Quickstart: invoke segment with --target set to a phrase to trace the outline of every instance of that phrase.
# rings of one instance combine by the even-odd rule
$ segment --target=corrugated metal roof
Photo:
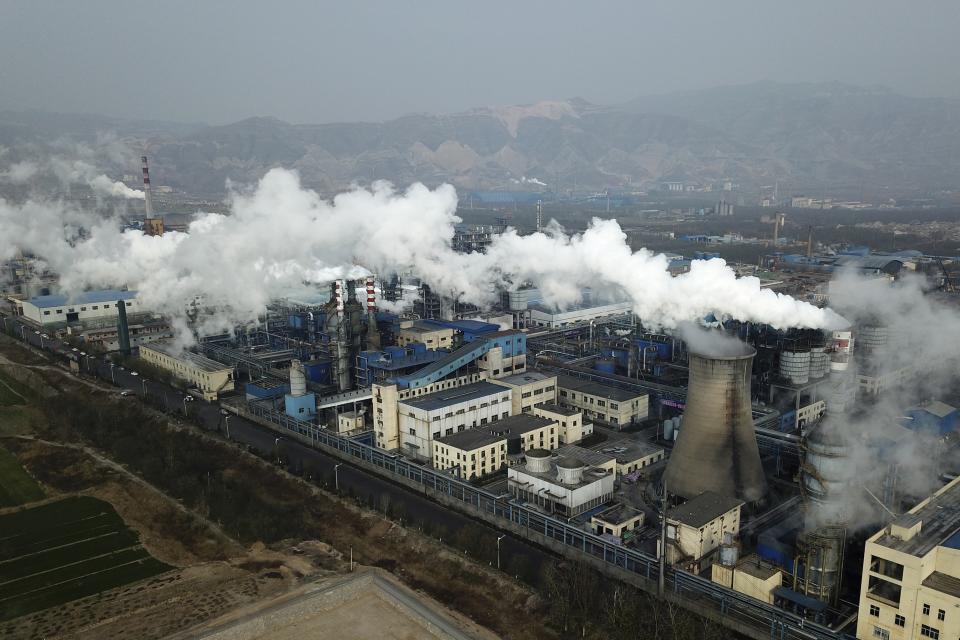
[[[109,290],[90,291],[77,294],[73,296],[61,295],[53,295],[39,296],[29,299],[28,302],[39,308],[59,307],[74,304],[94,304],[134,299],[137,295],[137,291],[130,291],[107,289]]]

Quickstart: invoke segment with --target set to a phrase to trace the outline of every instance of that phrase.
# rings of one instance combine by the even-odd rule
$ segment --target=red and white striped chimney
[[[149,218],[153,217],[152,193],[149,175],[148,161],[147,156],[143,155],[142,158],[142,171],[144,188],[146,217]]]
[[[375,276],[371,275],[366,278],[367,309],[368,313],[372,314],[376,311],[375,288]]]

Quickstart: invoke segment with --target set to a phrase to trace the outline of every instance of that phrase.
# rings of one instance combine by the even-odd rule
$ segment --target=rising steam
[[[737,278],[722,260],[694,261],[690,273],[671,277],[666,256],[645,250],[631,251],[617,222],[595,219],[583,234],[567,235],[555,224],[544,233],[522,236],[511,229],[495,240],[485,254],[460,254],[451,249],[458,197],[449,184],[432,191],[419,183],[400,193],[383,181],[368,189],[358,188],[327,201],[301,185],[295,172],[274,168],[254,188],[230,194],[231,214],[202,214],[191,224],[189,234],[169,233],[161,237],[148,237],[137,231],[120,231],[116,220],[97,219],[66,204],[34,200],[19,205],[0,201],[0,259],[10,258],[18,248],[44,258],[61,276],[62,287],[70,292],[92,287],[125,285],[138,290],[147,307],[175,317],[196,299],[219,311],[215,318],[223,325],[256,319],[271,298],[316,288],[335,278],[357,278],[370,271],[383,275],[411,270],[439,293],[484,306],[496,300],[498,286],[515,287],[528,281],[538,285],[546,302],[563,307],[580,301],[584,286],[617,289],[631,298],[637,313],[647,326],[669,327],[710,314],[784,327],[829,327],[839,322],[837,314],[760,287],[758,278]],[[83,176],[82,168],[72,164],[65,168]]]

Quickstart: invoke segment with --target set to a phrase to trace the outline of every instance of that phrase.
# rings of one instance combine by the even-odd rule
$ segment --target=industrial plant
[[[445,504],[478,512],[488,522],[574,558],[583,553],[601,568],[656,593],[670,587],[692,607],[755,637],[771,637],[768,620],[777,620],[772,637],[869,638],[947,637],[960,627],[960,567],[954,560],[960,528],[957,440],[958,398],[948,385],[917,385],[944,364],[909,352],[919,337],[879,312],[840,317],[818,327],[705,313],[676,325],[648,321],[629,289],[598,281],[596,287],[576,287],[573,303],[556,304],[554,289],[532,278],[498,283],[487,304],[459,300],[413,269],[311,282],[298,291],[272,297],[255,320],[207,330],[224,306],[199,296],[173,314],[149,306],[150,295],[126,289],[57,292],[55,275],[37,268],[40,261],[22,253],[10,264],[15,283],[9,294],[15,338],[31,334],[80,346],[59,352],[80,373],[95,355],[116,353],[129,367],[164,375],[195,398],[218,405],[223,415],[276,433],[276,459],[282,462],[282,439],[360,460],[371,471],[419,487]],[[906,258],[796,260],[777,254],[767,266],[801,265],[830,279],[803,312],[844,308],[843,278],[855,278],[855,287],[899,287]],[[489,227],[457,227],[447,248],[463,258],[480,259],[512,230],[506,218]],[[193,233],[168,227],[154,209],[146,157],[142,157],[146,217],[134,228],[149,236]],[[671,258],[667,283],[711,267],[712,256],[701,255],[679,271]],[[756,299],[784,302],[772,289],[779,281],[754,278]],[[516,238],[543,237],[540,202],[536,230]],[[784,221],[775,216],[774,247]],[[942,277],[929,295],[944,295]]]

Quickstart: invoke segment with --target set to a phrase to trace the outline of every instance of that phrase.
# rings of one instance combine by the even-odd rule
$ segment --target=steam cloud
[[[0,200],[0,259],[10,258],[18,248],[44,258],[60,275],[64,290],[124,285],[137,289],[146,307],[175,317],[194,301],[219,312],[206,319],[222,328],[257,318],[271,299],[321,286],[335,278],[358,278],[371,271],[383,275],[412,270],[437,292],[482,306],[495,300],[497,286],[515,287],[527,281],[537,284],[546,302],[564,307],[580,301],[584,286],[619,289],[629,297],[646,326],[669,327],[710,314],[784,327],[830,327],[843,321],[834,313],[760,287],[758,278],[737,278],[722,260],[694,261],[690,272],[676,277],[669,275],[667,257],[642,249],[632,253],[617,222],[595,219],[583,234],[567,235],[555,223],[546,232],[523,237],[511,229],[495,240],[485,254],[460,254],[451,249],[457,201],[455,190],[447,184],[432,191],[419,183],[400,193],[383,181],[368,189],[358,188],[327,201],[301,186],[296,173],[274,168],[255,187],[230,194],[231,215],[201,214],[191,224],[188,234],[170,233],[154,238],[132,230],[120,231],[116,219],[97,219],[66,204],[36,200],[17,205]],[[72,162],[65,168],[83,176],[85,169]]]
[[[55,156],[42,163],[27,160],[11,164],[6,170],[0,172],[0,182],[23,184],[42,174],[52,174],[66,187],[77,184],[86,184],[97,196],[129,199],[144,199],[145,195],[143,191],[130,188],[121,181],[114,181],[106,175],[98,172],[94,166],[82,160],[69,160],[59,156]]]
[[[956,363],[960,361],[960,313],[923,291],[926,284],[922,277],[908,275],[893,283],[881,279],[860,277],[853,273],[841,273],[831,287],[831,305],[857,325],[883,326],[889,330],[886,347],[870,351],[862,341],[854,345],[860,373],[878,376],[907,372],[879,395],[860,398],[854,411],[848,414],[829,413],[820,427],[831,441],[845,443],[849,452],[849,482],[833,504],[834,509],[814,514],[821,522],[845,522],[855,529],[875,525],[882,508],[866,489],[870,487],[875,496],[886,475],[895,468],[897,495],[922,499],[941,485],[939,474],[957,469],[956,453],[940,457],[939,434],[915,432],[905,427],[905,410],[929,400],[950,400],[956,397],[957,381]]]

